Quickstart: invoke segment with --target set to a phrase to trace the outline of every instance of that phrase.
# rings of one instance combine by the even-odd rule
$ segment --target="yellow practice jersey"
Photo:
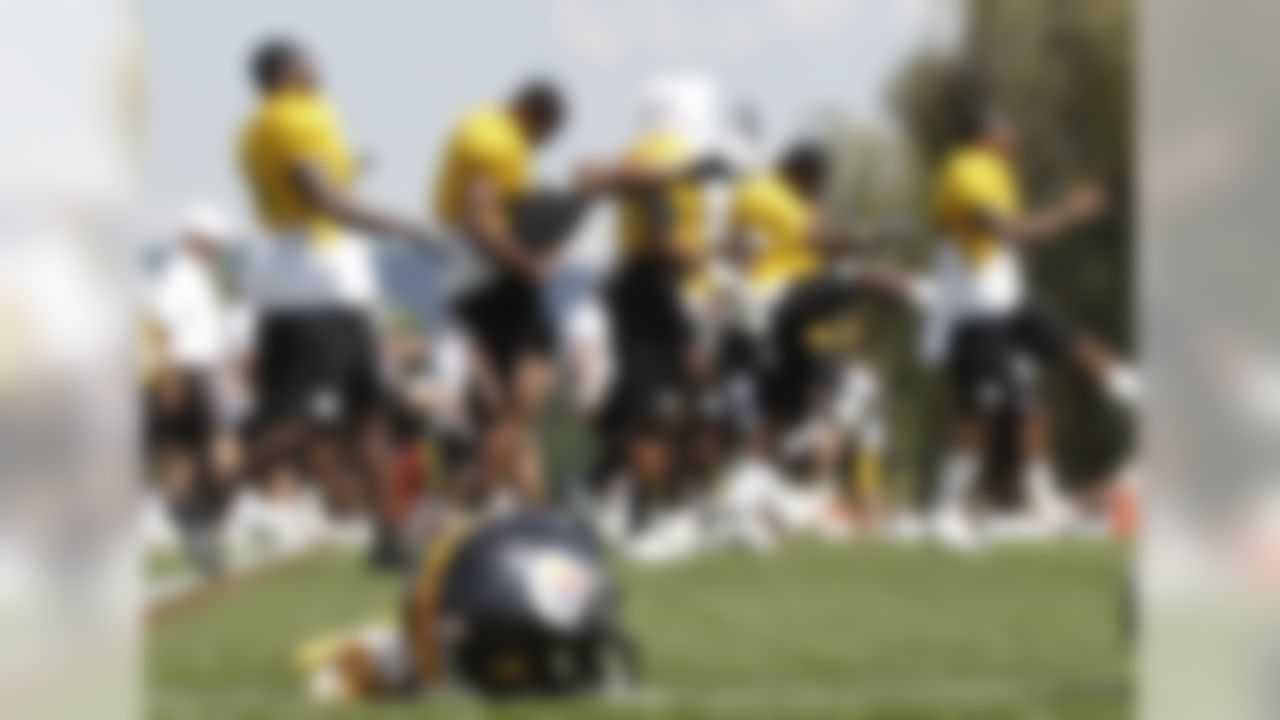
[[[467,190],[478,178],[490,183],[507,206],[529,192],[533,181],[530,143],[512,113],[505,108],[494,106],[474,110],[462,119],[448,142],[435,187],[435,207],[438,219],[456,228],[463,223]]]
[[[807,202],[777,174],[771,172],[757,175],[746,180],[736,189],[731,206],[731,223],[735,232],[745,233],[760,243],[749,271],[751,282],[760,285],[787,284],[808,276],[817,269],[819,261],[811,242],[813,211]]]
[[[350,187],[354,177],[355,164],[334,108],[322,97],[313,92],[279,92],[266,98],[244,127],[240,141],[240,159],[244,177],[254,199],[258,214],[263,224],[273,231],[302,230],[320,237],[334,234],[337,224],[322,211],[309,203],[299,190],[291,173],[300,163],[308,163],[319,169],[333,185],[343,189]]]
[[[945,159],[935,186],[933,211],[936,224],[958,245],[967,262],[974,267],[980,266],[993,257],[1001,241],[997,234],[984,227],[979,219],[984,216],[1010,220],[1021,211],[1021,199],[1014,171],[1009,162],[997,152],[978,146],[969,146],[955,150]]]
[[[681,247],[693,250],[705,248],[707,239],[705,199],[702,190],[694,179],[676,182],[660,191],[659,197],[637,195],[623,200],[619,215],[619,235],[623,256],[631,258],[653,253],[657,242],[668,232],[674,233],[674,239]],[[660,169],[681,167],[693,159],[691,149],[678,135],[667,132],[654,132],[643,137],[633,144],[626,155],[626,161],[641,167]],[[660,213],[655,207],[655,201],[665,207]],[[663,219],[665,227],[656,226],[660,215]]]

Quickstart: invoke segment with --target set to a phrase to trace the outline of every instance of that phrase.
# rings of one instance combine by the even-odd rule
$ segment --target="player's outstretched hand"
[[[1106,192],[1099,183],[1090,181],[1078,184],[1069,191],[1064,201],[1064,205],[1067,215],[1076,222],[1085,222],[1095,219],[1107,209],[1108,199]]]
[[[575,190],[582,194],[591,194],[609,190],[614,178],[613,166],[604,162],[588,160],[582,163],[577,167],[575,174]]]

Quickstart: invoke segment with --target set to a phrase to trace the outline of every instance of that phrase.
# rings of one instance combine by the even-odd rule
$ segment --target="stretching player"
[[[455,232],[456,266],[451,269],[453,310],[478,356],[477,379],[484,391],[478,401],[482,418],[479,454],[473,476],[467,479],[470,494],[488,496],[500,488],[512,488],[523,504],[539,504],[543,499],[540,453],[533,436],[533,424],[547,394],[552,377],[550,359],[554,342],[552,323],[545,310],[542,289],[554,266],[554,254],[537,252],[529,238],[521,237],[512,216],[516,207],[534,192],[533,155],[555,136],[562,125],[567,111],[559,89],[544,81],[531,81],[520,87],[506,103],[475,109],[461,119],[449,140],[436,181],[435,207],[438,217]]]
[[[819,498],[836,490],[839,463],[847,458],[856,442],[859,452],[857,495],[872,504],[879,495],[879,438],[867,433],[872,392],[861,360],[862,330],[858,309],[864,297],[877,294],[897,298],[913,296],[915,289],[895,273],[849,257],[858,249],[857,239],[832,227],[823,217],[821,202],[829,173],[829,159],[823,147],[802,141],[786,151],[774,169],[745,180],[738,188],[731,209],[731,227],[717,284],[739,316],[727,333],[729,389],[746,455],[733,476],[744,480],[730,491],[731,504],[789,504],[765,499],[800,495],[766,489],[781,484],[780,471],[796,471],[819,482],[809,483],[812,497]],[[806,524],[816,518],[781,518],[781,525]]]
[[[506,105],[476,109],[462,120],[449,143],[437,186],[437,212],[458,234],[456,246],[458,265],[450,275],[454,282],[454,311],[478,358],[473,379],[478,387],[482,439],[478,462],[469,484],[473,494],[486,496],[510,483],[524,505],[537,505],[545,499],[540,455],[532,429],[552,380],[553,324],[544,306],[543,289],[554,267],[558,245],[569,235],[593,198],[601,194],[642,192],[670,181],[666,170],[625,164],[585,164],[573,189],[563,194],[533,187],[532,160],[533,151],[551,139],[563,123],[564,102],[555,86],[536,80],[523,86]]]
[[[704,196],[696,177],[686,176],[626,193],[620,201],[618,236],[621,259],[604,291],[612,334],[615,379],[603,418],[608,440],[624,460],[637,496],[635,523],[643,526],[655,505],[671,498],[679,489],[676,482],[683,448],[682,431],[692,410],[690,399],[699,362],[695,356],[694,332],[685,303],[689,285],[702,270],[707,239]],[[620,165],[638,175],[674,175],[696,163],[696,149],[669,118],[658,116],[631,146]]]
[[[982,112],[966,119],[959,145],[946,157],[938,173],[933,209],[935,220],[946,239],[938,252],[935,273],[938,298],[926,328],[925,359],[945,364],[954,406],[949,449],[943,461],[933,512],[935,532],[943,542],[970,549],[976,541],[965,510],[991,436],[992,420],[1002,413],[1014,412],[1023,464],[1020,480],[1023,496],[1034,512],[1053,524],[1065,520],[1070,510],[1061,495],[1050,464],[1045,412],[1034,396],[1034,378],[1043,362],[1069,356],[1114,397],[1130,401],[1136,392],[1136,377],[1097,341],[1066,326],[1060,318],[1026,296],[1019,251],[1099,216],[1105,205],[1104,195],[1095,185],[1079,185],[1056,204],[1037,212],[1024,211],[1014,165],[1019,139],[1013,124],[996,112]]]
[[[319,75],[306,51],[293,40],[276,39],[263,43],[253,54],[250,71],[261,100],[242,130],[239,149],[245,182],[271,240],[250,258],[247,284],[251,301],[259,315],[255,373],[259,430],[255,445],[258,476],[270,477],[281,464],[298,461],[303,449],[333,497],[345,494],[352,474],[378,527],[373,560],[394,563],[399,555],[380,486],[386,474],[388,444],[380,404],[377,346],[371,315],[378,301],[378,284],[371,251],[362,233],[428,245],[434,242],[422,225],[370,208],[351,194],[358,170],[335,109],[322,93]]]

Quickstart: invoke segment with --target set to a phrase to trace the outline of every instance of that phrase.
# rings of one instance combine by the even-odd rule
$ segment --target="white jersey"
[[[596,297],[589,297],[578,302],[567,314],[565,332],[565,364],[570,374],[571,390],[575,405],[580,408],[598,408],[603,402],[614,380],[615,370],[609,318],[603,305]]]
[[[251,384],[243,374],[245,369],[244,361],[254,356],[256,341],[256,320],[252,308],[242,302],[235,302],[226,309],[226,350],[227,360],[215,383],[215,401],[220,419],[228,425],[237,425],[252,415],[255,406]]]
[[[424,376],[418,379],[421,384],[432,388],[437,401],[433,408],[433,421],[441,428],[456,432],[465,432],[469,427],[466,398],[472,379],[469,360],[470,352],[469,340],[465,334],[457,330],[447,330],[435,340],[428,368]]]
[[[935,254],[931,285],[934,295],[924,326],[924,336],[921,350],[924,361],[934,364],[941,362],[945,356],[954,327],[965,320],[1004,317],[1013,312],[1024,301],[1025,281],[1021,259],[1015,250],[1003,246],[976,267],[966,260],[954,242],[945,239]]]
[[[220,297],[213,273],[206,263],[188,251],[179,250],[162,268],[149,294],[148,310],[163,332],[174,363],[183,369],[210,370],[219,364],[229,350],[229,316]]]
[[[711,286],[710,293],[719,319],[724,327],[744,332],[754,338],[763,338],[767,334],[772,314],[790,286],[784,283],[763,284],[754,282],[743,272],[723,263],[714,264],[708,274]]]
[[[263,313],[334,308],[372,309],[379,296],[379,286],[375,255],[369,241],[357,235],[340,231],[335,237],[316,242],[305,233],[295,231],[279,235],[257,244],[250,249],[245,286],[249,301]]]

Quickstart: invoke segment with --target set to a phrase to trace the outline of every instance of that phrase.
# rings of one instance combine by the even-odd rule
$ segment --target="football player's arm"
[[[639,163],[623,161],[618,163],[598,162],[589,162],[582,165],[578,170],[576,181],[578,191],[584,194],[640,192],[655,190],[665,183],[672,182],[678,178],[676,172]]]
[[[646,162],[629,158],[618,162],[589,163],[580,168],[577,179],[577,191],[584,194],[614,193],[631,196],[641,207],[653,236],[654,244],[659,254],[673,260],[686,269],[696,266],[702,259],[679,241],[674,209],[666,192],[672,185],[688,175],[691,163],[678,163]]]
[[[653,230],[655,245],[659,254],[673,261],[685,272],[692,272],[699,268],[705,260],[702,252],[681,242],[672,201],[665,192],[651,191],[641,193],[640,200],[649,219],[650,226]]]
[[[858,253],[864,249],[865,245],[862,237],[850,229],[836,227],[820,209],[815,209],[807,240],[809,244],[819,256],[827,260],[850,256]]]
[[[1100,187],[1093,183],[1084,183],[1074,187],[1055,204],[1033,213],[1011,218],[990,210],[979,210],[973,220],[980,228],[994,233],[1012,243],[1026,245],[1042,243],[1071,228],[1096,218],[1106,208],[1106,196]]]
[[[308,203],[344,225],[368,232],[372,234],[399,238],[424,247],[433,248],[439,245],[439,238],[424,225],[366,205],[332,183],[316,163],[308,160],[298,160],[291,168],[292,182]]]
[[[477,246],[480,251],[503,266],[534,280],[539,280],[545,275],[547,267],[538,257],[527,251],[519,239],[509,230],[504,218],[505,209],[496,185],[484,176],[473,178],[464,190],[463,226],[467,228],[466,239]]]
[[[933,286],[927,278],[883,262],[871,261],[862,261],[856,267],[856,282],[884,297],[918,308],[923,308],[932,303],[935,294]]]
[[[595,161],[585,163],[579,167],[577,175],[577,189],[582,194],[639,192],[654,191],[673,183],[690,180],[698,182],[729,178],[733,173],[727,162],[716,156],[707,156],[689,162],[673,165],[659,165],[625,160],[615,163]]]

